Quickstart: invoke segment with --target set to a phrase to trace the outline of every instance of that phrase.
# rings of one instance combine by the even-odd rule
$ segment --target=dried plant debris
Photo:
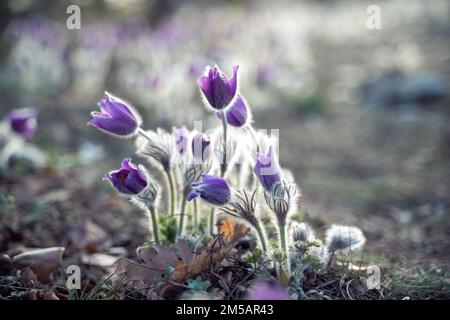
[[[114,273],[125,282],[130,282],[139,283],[139,286],[148,288],[158,286],[160,290],[165,289],[169,286],[175,286],[180,285],[188,279],[212,268],[229,255],[231,251],[238,241],[248,233],[248,227],[244,224],[226,220],[219,227],[219,235],[208,243],[205,247],[195,249],[185,240],[179,240],[174,248],[166,248],[161,246],[141,247],[138,250],[138,255],[143,263],[138,263],[125,258],[118,259]]]

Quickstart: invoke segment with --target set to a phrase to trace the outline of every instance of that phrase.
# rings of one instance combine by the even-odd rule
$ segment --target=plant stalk
[[[199,231],[199,223],[198,219],[199,211],[199,206],[197,198],[196,200],[195,198],[193,202],[194,220],[194,229],[195,231]]]
[[[211,236],[215,235],[214,234],[215,216],[215,208],[213,208],[215,207],[211,208],[210,215],[210,221],[209,225],[210,231]]]
[[[148,208],[150,209],[149,210],[151,218],[153,231],[154,240],[156,244],[159,244],[159,234],[157,216],[156,209],[152,206]]]
[[[171,216],[174,216],[175,212],[175,192],[174,179],[173,175],[170,170],[164,170],[165,173],[167,178],[169,192],[168,207],[169,211]]]
[[[224,177],[227,169],[227,127],[226,114],[222,109],[221,114],[221,115],[223,130],[223,155],[222,159],[220,176],[223,177]]]
[[[267,251],[266,238],[265,236],[260,222],[258,221],[255,227],[256,230],[258,234],[261,244],[264,253],[268,252]]]
[[[186,207],[186,203],[187,203],[185,195],[184,197],[183,195],[181,207],[180,220],[178,234],[178,236],[182,236],[183,235],[184,223]]]

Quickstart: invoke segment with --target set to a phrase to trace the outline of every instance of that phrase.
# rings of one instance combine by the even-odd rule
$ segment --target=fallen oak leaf
[[[146,288],[152,286],[156,278],[162,276],[170,266],[174,266],[179,259],[175,249],[173,248],[167,248],[160,246],[155,246],[151,247],[147,246],[141,246],[137,248],[137,254],[142,263],[138,263],[126,258],[119,258],[114,265],[114,274],[118,277],[123,279],[128,285],[131,285],[137,281],[140,288]]]
[[[38,280],[43,283],[47,283],[51,280],[50,275],[55,270],[60,266],[62,262],[62,258],[65,248],[63,247],[50,247],[52,248],[41,249],[37,249],[29,250],[23,253],[14,256],[12,260],[12,264],[15,268],[19,268],[30,267],[37,276]]]
[[[173,266],[178,259],[178,256],[174,248],[168,248],[157,245],[156,246],[150,247],[142,246],[137,248],[137,254],[146,265],[152,268],[161,270],[163,273],[167,268],[169,266]]]
[[[133,287],[135,284],[140,289],[148,288],[153,285],[154,279],[160,276],[165,272],[160,270],[149,267],[144,264],[135,262],[127,258],[121,257],[115,262],[113,274],[119,279],[125,283],[129,287]]]

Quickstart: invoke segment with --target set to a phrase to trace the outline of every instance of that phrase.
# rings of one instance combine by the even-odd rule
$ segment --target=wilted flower
[[[106,92],[105,93],[105,97],[98,104],[100,108],[101,112],[93,112],[91,113],[94,118],[87,123],[107,132],[120,136],[128,136],[134,134],[140,125],[141,121],[140,117],[136,111],[131,106],[120,99]]]
[[[250,293],[247,295],[246,300],[289,300],[291,299],[286,289],[277,283],[273,282],[263,281],[259,281],[249,289]]]
[[[136,166],[131,162],[131,158],[127,158],[122,161],[122,168],[116,171],[112,171],[108,173],[105,177],[105,179],[109,180],[115,189],[120,193],[131,195],[136,195],[140,193],[147,187],[148,181],[148,177],[146,169],[141,165]]]
[[[189,134],[188,130],[184,127],[180,128],[173,128],[173,133],[175,141],[175,146],[179,154],[182,155],[186,152],[188,145],[189,138]]]
[[[233,75],[231,79],[228,79],[226,75],[216,66],[212,68],[208,66],[205,74],[198,79],[198,84],[206,100],[210,106],[214,109],[221,110],[227,107],[235,98],[237,90],[237,73],[239,66],[233,66]]]
[[[250,111],[245,101],[241,96],[242,95],[237,94],[237,96],[234,102],[226,111],[226,120],[229,125],[236,127],[242,127],[250,121]],[[220,119],[222,119],[222,115],[221,112],[216,112],[216,116]]]
[[[278,164],[278,161],[274,152],[271,146],[266,155],[262,153],[258,153],[256,159],[256,163],[254,168],[254,172],[260,181],[263,186],[265,190],[270,192],[275,186],[277,184],[281,182],[280,172],[280,168]]]
[[[326,232],[326,243],[329,250],[331,251],[347,249],[348,248],[355,249],[359,248],[364,245],[365,241],[365,237],[360,229],[356,227],[336,225],[332,225]]]
[[[206,201],[212,204],[219,205],[223,205],[229,202],[231,195],[231,191],[229,186],[226,180],[220,177],[211,175],[203,174],[200,182],[194,183],[193,182],[192,187],[193,191],[187,195],[187,200],[190,201],[195,198],[199,196]]]
[[[310,226],[305,223],[300,223],[293,221],[290,225],[290,229],[291,237],[293,242],[307,242],[311,241],[315,239],[314,231],[310,228]]]
[[[9,113],[7,117],[9,121],[11,129],[16,133],[28,139],[34,136],[37,130],[37,120],[36,118],[38,113],[37,108],[31,107],[29,108],[17,109],[13,110]]]

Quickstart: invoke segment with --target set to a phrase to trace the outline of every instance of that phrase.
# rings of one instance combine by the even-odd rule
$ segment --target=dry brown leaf
[[[53,247],[51,248],[30,250],[20,254],[13,257],[12,263],[15,268],[19,268],[30,267],[34,272],[37,276],[39,281],[45,283],[49,282],[51,273],[55,270],[60,266],[62,262],[62,258],[65,248],[63,247]]]
[[[231,237],[232,237],[235,231],[236,225],[237,222],[235,220],[231,219],[226,219],[221,221],[220,222],[218,228],[218,233],[226,240],[227,240]]]
[[[143,264],[135,262],[127,258],[121,257],[116,262],[114,265],[115,268],[114,273],[119,279],[123,279],[126,285],[130,287],[134,285],[137,289],[146,288],[150,287],[153,283],[155,278],[160,276],[164,273],[159,270],[156,270]]]
[[[137,251],[138,255],[142,260],[145,264],[147,266],[153,269],[158,270],[162,273],[166,270],[168,266],[173,266],[179,260],[176,251],[172,248],[167,248],[159,246],[155,246],[150,248],[146,247],[139,247]]]
[[[185,240],[179,240],[177,243],[177,247],[178,253],[183,262],[187,263],[191,261],[194,255],[194,251],[190,244]]]

